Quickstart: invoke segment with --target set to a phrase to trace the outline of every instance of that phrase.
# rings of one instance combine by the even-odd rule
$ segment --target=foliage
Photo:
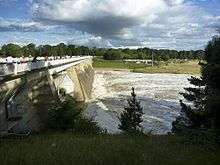
[[[147,48],[131,49],[125,48],[127,49],[116,49],[110,48],[112,49],[102,48],[89,48],[84,46],[68,45],[61,43],[57,45],[53,46],[49,45],[42,45],[36,46],[32,43],[22,47],[18,45],[14,44],[10,44],[4,45],[3,46],[0,52],[0,57],[3,56],[3,57],[11,55],[12,56],[16,57],[27,56],[25,57],[32,56],[67,56],[65,55],[71,56],[86,55],[97,56],[102,57],[107,60],[133,59],[152,59],[152,58],[157,61],[166,61],[170,59],[196,59],[200,60],[203,59],[204,55],[204,51],[200,50],[192,51],[194,50],[188,51],[182,51],[163,49],[159,49],[161,50]]]
[[[82,134],[84,135],[91,134],[95,135],[93,134],[98,134],[103,132],[103,131],[97,124],[97,123],[92,120],[87,118],[80,115],[75,121],[74,127],[73,129],[74,133]]]
[[[73,129],[74,124],[76,119],[80,113],[79,110],[76,109],[75,102],[73,98],[69,96],[66,96],[66,98],[62,100],[57,103],[50,109],[49,110],[49,115],[48,124],[49,128],[57,130],[61,130],[64,131],[69,129]]]
[[[1,56],[7,57],[8,56],[18,57],[22,56],[22,49],[19,45],[13,44],[6,44],[8,45],[3,45],[1,49]]]
[[[193,103],[193,106],[188,106],[181,102],[182,110],[184,115],[177,118],[177,119],[173,124],[173,132],[185,131],[181,128],[194,129],[200,129],[202,128],[215,130],[218,135],[220,132],[220,77],[220,38],[216,37],[211,41],[209,42],[206,48],[205,53],[205,63],[201,64],[202,70],[201,68],[202,74],[201,78],[192,77],[189,79],[190,83],[194,85],[194,88],[186,88],[186,93],[182,93],[182,94],[186,100]]]
[[[50,129],[61,131],[71,130],[75,133],[84,134],[98,134],[102,132],[101,128],[97,125],[97,123],[93,121],[82,116],[81,111],[82,113],[81,109],[77,108],[77,104],[72,96],[66,94],[62,92],[62,89],[60,92],[62,96],[61,97],[59,102],[52,107],[49,111],[49,116],[48,125]]]
[[[103,59],[108,60],[119,60],[123,58],[122,52],[120,51],[109,49],[111,50],[106,51],[103,56]]]
[[[220,37],[215,37],[217,38],[213,38],[213,40],[209,42],[207,47],[205,51],[206,52],[205,57],[205,59],[207,63],[203,64],[202,69],[202,73],[203,79],[206,85],[205,91],[206,95],[206,102],[205,107],[207,119],[209,123],[210,126],[217,130],[217,131],[220,135]]]
[[[128,107],[125,107],[125,111],[121,114],[120,118],[120,122],[119,129],[120,129],[125,132],[129,133],[130,132],[135,132],[139,130],[141,128],[140,123],[143,121],[142,118],[143,113],[142,108],[140,104],[141,103],[137,101],[135,91],[134,93],[134,88],[132,88],[131,98],[129,99],[128,100]]]
[[[28,46],[23,46],[22,50],[23,52],[23,56],[27,57],[30,56],[36,56],[37,52],[35,44],[31,43],[31,44],[26,45]]]

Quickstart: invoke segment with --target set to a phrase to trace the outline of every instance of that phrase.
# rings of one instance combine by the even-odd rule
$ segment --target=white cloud
[[[30,22],[22,23],[22,27],[35,27],[42,29],[49,28],[55,26],[64,26],[68,29],[81,31],[91,35],[85,39],[76,40],[69,39],[73,42],[87,45],[91,42],[91,45],[118,46],[126,47],[135,46],[142,46],[171,48],[182,49],[193,49],[201,48],[212,36],[217,34],[220,26],[220,18],[207,13],[190,1],[188,0],[28,0],[31,7],[31,11],[34,21]],[[19,27],[18,23],[12,26],[9,22],[10,27]],[[2,24],[0,19],[0,30],[3,23]]]
[[[139,17],[141,18],[147,16],[147,17],[152,13],[158,12],[160,10],[164,10],[168,4],[163,0],[156,0],[158,1],[152,0],[101,0],[103,1],[97,0],[39,0],[32,0],[32,11],[37,17],[59,21],[74,22],[91,20],[104,18],[105,17],[111,17],[115,16],[120,17]]]
[[[78,39],[73,39],[68,42],[69,44],[73,44],[82,46],[83,44],[83,46],[92,47],[102,48],[103,47],[108,48],[112,48],[113,46],[111,42],[102,38],[103,37],[98,37],[90,36],[90,37]]]

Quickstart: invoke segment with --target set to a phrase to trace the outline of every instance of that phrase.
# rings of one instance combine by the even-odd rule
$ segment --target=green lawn
[[[129,69],[142,68],[146,66],[143,64],[138,64],[129,62],[128,64],[128,62],[124,62],[121,60],[106,60],[98,59],[94,59],[93,63],[93,67],[96,68],[104,68],[119,69]]]
[[[6,139],[0,140],[0,165],[7,165],[61,165],[61,164],[68,165],[74,164],[77,165],[215,165],[220,164],[220,149],[215,148],[215,146],[202,144],[193,144],[182,138],[171,136],[161,136],[131,137],[119,135],[112,136],[110,135],[90,136],[74,135],[70,133],[55,133],[57,134],[35,135],[26,139],[18,140],[12,140]]]
[[[200,66],[198,65],[198,61],[192,61],[178,62],[174,62],[170,61],[172,62],[162,63],[158,66],[151,67],[139,68],[133,70],[133,72],[150,73],[165,73],[182,74],[189,74],[196,75],[200,74]]]
[[[171,60],[167,62],[157,62],[158,64],[153,67],[144,65],[145,64],[138,64],[131,62],[115,61],[98,59],[94,59],[94,60],[93,64],[94,68],[101,68],[105,69],[107,68],[115,70],[118,69],[127,69],[133,72],[146,73],[164,73],[183,74],[189,74],[196,75],[200,74],[200,67],[198,64],[199,62],[195,60],[184,61],[176,60]]]

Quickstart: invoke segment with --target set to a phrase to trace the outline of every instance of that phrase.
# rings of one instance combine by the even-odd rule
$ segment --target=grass
[[[72,164],[89,165],[164,165],[216,165],[220,163],[220,149],[214,146],[210,147],[204,144],[193,144],[180,137],[170,136],[147,136],[131,137],[119,135],[112,136],[110,135],[90,136],[74,135],[70,133],[52,133],[54,134],[39,135],[35,135],[26,139],[18,140],[12,140],[6,139],[0,140],[0,165],[37,165],[41,164],[54,165],[61,165],[63,164],[68,165]]]
[[[139,64],[128,62],[124,62],[121,60],[106,60],[98,59],[94,59],[93,63],[93,67],[96,68],[103,68],[118,69],[129,69],[142,68],[146,66],[143,64]]]
[[[200,63],[196,60],[180,61],[182,60],[171,60],[167,62],[158,62],[158,64],[153,67],[144,65],[145,64],[137,64],[132,62],[114,61],[105,60],[99,59],[95,59],[93,64],[94,68],[100,68],[107,69],[105,68],[114,69],[127,69],[133,72],[144,73],[163,73],[182,74],[189,74],[196,75],[200,74],[200,66],[197,64]]]
[[[171,62],[173,61],[165,63],[165,62],[159,64],[161,65],[157,66],[151,67],[140,68],[134,69],[133,72],[150,73],[165,73],[182,74],[189,74],[196,75],[200,74],[200,66],[197,64],[200,62],[196,61],[192,61],[178,62]]]

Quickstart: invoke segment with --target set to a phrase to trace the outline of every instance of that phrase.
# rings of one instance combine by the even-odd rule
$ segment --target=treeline
[[[166,61],[170,59],[198,59],[200,60],[204,58],[204,52],[203,50],[199,50],[193,51],[195,50],[187,51],[182,51],[163,49],[158,50],[156,49],[144,48],[140,48],[135,50],[131,49],[109,49],[104,52],[102,52],[103,54],[103,58],[107,60],[111,60],[130,59],[152,59],[159,61]]]
[[[78,47],[74,45],[67,45],[63,43],[53,46],[49,45],[44,45],[36,46],[36,45],[32,43],[22,47],[18,45],[10,43],[11,44],[3,45],[0,51],[0,57],[8,57],[6,56],[18,57],[25,56],[23,57],[34,56],[64,56],[68,55],[68,56],[87,55],[93,55],[93,50],[83,46]]]
[[[107,60],[111,60],[132,59],[152,59],[159,61],[163,60],[164,61],[171,59],[203,59],[204,57],[204,52],[203,50],[199,50],[193,51],[195,50],[187,51],[179,51],[175,50],[161,49],[160,50],[147,48],[131,49],[125,48],[127,49],[118,49],[96,48],[89,48],[84,46],[68,45],[61,43],[57,45],[53,46],[49,45],[43,45],[37,46],[34,44],[29,44],[24,46],[20,46],[15,44],[9,44],[3,45],[1,49],[0,50],[0,57],[5,57],[9,56],[18,57],[25,56],[23,57],[34,56],[67,56],[65,55],[72,56],[76,56],[80,55],[85,56],[89,55],[94,56],[98,56],[102,57]]]

